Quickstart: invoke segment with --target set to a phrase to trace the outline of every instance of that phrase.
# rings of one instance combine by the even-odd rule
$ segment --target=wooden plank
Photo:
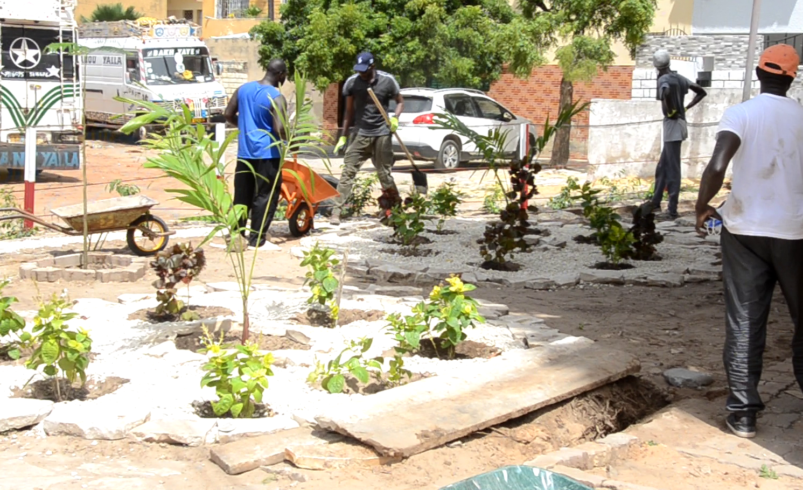
[[[353,437],[373,447],[382,455],[408,457],[439,446],[478,431],[573,397],[639,371],[640,366],[635,356],[600,347],[587,339],[569,338],[559,343],[522,351],[512,351],[483,363],[467,363],[451,375],[432,377],[356,400],[340,411],[315,417],[321,427]]]

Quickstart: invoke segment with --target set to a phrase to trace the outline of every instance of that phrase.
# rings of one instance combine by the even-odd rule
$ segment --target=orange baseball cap
[[[762,53],[758,63],[758,67],[767,72],[779,75],[783,75],[795,77],[800,63],[800,58],[795,48],[786,44],[778,44],[768,48]]]

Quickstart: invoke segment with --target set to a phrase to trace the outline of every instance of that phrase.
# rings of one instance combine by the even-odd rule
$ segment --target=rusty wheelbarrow
[[[127,230],[127,243],[131,251],[138,256],[151,256],[165,248],[169,236],[176,233],[170,231],[164,221],[150,213],[150,209],[159,203],[145,196],[138,195],[95,201],[87,204],[87,228],[89,234],[96,234]],[[73,236],[81,236],[83,232],[83,204],[78,204],[52,209],[51,213],[67,223],[67,227],[47,222],[25,211],[15,208],[0,209],[1,213],[11,213],[0,216],[0,221],[19,219],[29,220],[49,229]]]
[[[294,160],[292,161],[287,160],[282,167],[282,173],[281,198],[287,202],[286,214],[291,234],[296,237],[300,237],[308,233],[313,228],[313,219],[318,210],[319,205],[326,200],[339,196],[338,191],[322,177],[309,167]]]

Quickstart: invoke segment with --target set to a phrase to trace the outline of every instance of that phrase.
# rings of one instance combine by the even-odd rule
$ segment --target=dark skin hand
[[[354,112],[354,100],[353,96],[348,96],[346,100],[346,105],[343,124],[343,129],[340,136],[347,136],[350,128]],[[367,72],[359,73],[359,77],[364,80],[372,83],[375,77],[376,68],[372,65]],[[395,99],[397,104],[395,112],[395,116],[397,120],[402,113],[404,108],[404,101],[402,95],[398,93]]]
[[[696,231],[701,235],[706,236],[705,223],[711,217],[721,219],[716,209],[708,204],[717,194],[721,190],[729,164],[741,145],[741,140],[736,134],[729,131],[723,131],[718,134],[714,153],[702,176],[700,188],[696,205]]]

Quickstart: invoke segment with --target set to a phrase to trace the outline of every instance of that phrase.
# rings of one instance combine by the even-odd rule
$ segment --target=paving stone
[[[24,263],[20,265],[19,274],[21,279],[29,279],[36,276],[33,272],[38,267],[36,263]]]
[[[336,442],[331,444],[315,445],[288,446],[285,451],[285,458],[298,468],[316,470],[338,469],[351,465],[356,465],[364,467],[369,467],[389,464],[401,461],[401,457],[394,457],[382,456],[368,446],[352,442]]]
[[[285,334],[286,337],[294,341],[303,345],[309,345],[311,341],[309,337],[301,332],[294,330],[287,330]]]
[[[155,295],[151,294],[137,293],[126,293],[118,296],[118,303],[123,304],[128,304],[141,301],[148,300],[155,300]]]
[[[706,264],[695,264],[689,267],[689,275],[710,277],[720,279],[722,276],[722,270],[721,266],[713,266]]]
[[[240,287],[238,283],[234,282],[217,282],[215,283],[206,283],[206,287],[208,291],[212,293],[217,292],[231,292],[240,293]],[[253,290],[253,286],[251,289]]]
[[[605,444],[611,448],[611,461],[615,461],[620,459],[624,459],[628,456],[630,449],[638,444],[640,440],[636,437],[622,432],[618,433],[610,434],[609,435],[597,441],[601,444]]]
[[[664,273],[659,273],[655,274],[646,275],[646,285],[653,287],[681,287],[684,283],[684,278],[682,274]]]
[[[315,431],[305,426],[300,428],[277,432],[272,434],[243,439],[213,447],[210,451],[210,460],[222,468],[227,474],[234,475],[243,473],[264,466],[268,466],[279,463],[285,460],[285,449],[289,446],[324,444],[341,440],[342,436],[324,431]]]
[[[135,439],[146,442],[164,443],[194,447],[204,445],[211,432],[216,428],[217,419],[198,419],[163,419],[151,420],[133,429],[130,434]]]
[[[376,277],[378,281],[387,282],[404,282],[409,281],[415,278],[416,274],[424,272],[426,268],[422,266],[417,268],[406,266],[404,268],[394,265],[387,264],[371,268],[370,271],[371,275]]]
[[[541,242],[541,238],[537,236],[530,235],[526,235],[524,238],[525,243],[530,247],[534,247],[540,244]]]
[[[549,246],[554,248],[563,249],[567,246],[567,242],[565,240],[561,240],[556,237],[549,237],[541,239],[541,243]]]
[[[575,273],[565,273],[554,276],[552,279],[557,287],[573,287],[577,285],[579,281],[579,274]]]
[[[713,281],[718,279],[715,277],[710,276],[690,275],[684,275],[684,282],[689,284],[709,282]]]
[[[0,433],[11,430],[15,430],[35,425],[42,421],[46,416],[50,414],[54,406],[53,402],[45,400],[41,400],[21,398],[6,398],[0,404]]]
[[[102,440],[116,440],[125,438],[130,430],[148,421],[150,417],[150,411],[134,404],[119,405],[111,401],[104,402],[96,401],[83,402],[79,401],[74,401],[67,403],[58,403],[43,423],[44,429],[47,435],[70,435],[87,439]]]
[[[279,416],[254,419],[223,419],[218,422],[218,441],[223,444],[242,439],[267,435],[282,431],[299,428],[299,424],[291,418]]]
[[[547,290],[552,289],[556,287],[555,281],[548,279],[534,279],[526,282],[524,286],[526,289],[539,290]]]
[[[464,268],[456,267],[451,268],[430,268],[426,269],[426,274],[438,280],[444,280],[454,275],[461,275],[470,271]]]
[[[598,442],[591,441],[579,445],[574,448],[575,449],[586,452],[588,455],[588,466],[580,469],[590,470],[590,469],[607,466],[611,461],[611,450],[610,446]]]
[[[580,280],[585,283],[596,284],[624,284],[624,275],[622,271],[604,270],[592,270],[590,271],[580,273]]]
[[[366,291],[373,293],[371,294],[400,297],[415,295],[420,295],[422,291],[420,287],[397,285],[399,286],[379,286],[372,284],[367,287]]]
[[[677,387],[694,388],[698,389],[713,383],[713,378],[710,374],[693,371],[683,368],[672,368],[663,373],[664,377],[669,384]]]
[[[634,356],[602,347],[586,339],[566,338],[563,344],[551,344],[538,349],[508,351],[504,356],[490,359],[480,365],[462,367],[460,372],[428,378],[366,397],[355,398],[348,406],[333,408],[315,419],[322,428],[346,434],[372,446],[382,455],[408,457],[461,438],[472,433],[562,401],[637,372],[640,365]],[[487,390],[493,385],[492,394]]]
[[[506,305],[493,303],[485,301],[481,299],[477,299],[478,305],[478,313],[487,319],[496,319],[509,314],[509,307]]]
[[[54,266],[62,268],[75,267],[79,267],[81,264],[81,254],[69,254],[54,258]]]

